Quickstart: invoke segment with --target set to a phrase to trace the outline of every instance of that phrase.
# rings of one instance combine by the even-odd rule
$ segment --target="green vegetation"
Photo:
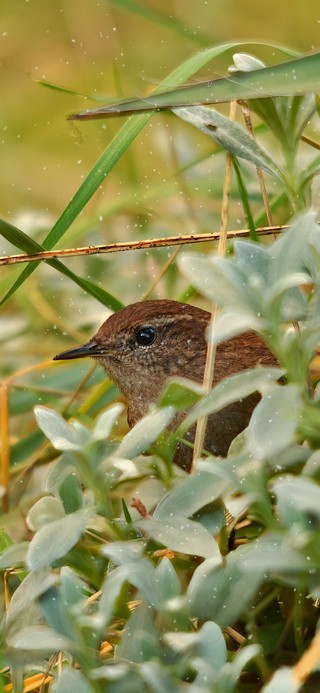
[[[29,690],[90,693],[141,691],[207,693],[309,691],[319,688],[320,510],[319,466],[320,422],[317,349],[320,342],[320,234],[317,215],[317,177],[319,173],[318,57],[269,45],[209,42],[203,27],[192,44],[192,22],[177,16],[170,22],[168,8],[130,2],[102,2],[112,18],[170,29],[179,48],[171,69],[164,70],[152,98],[168,91],[189,96],[183,108],[170,112],[138,111],[142,102],[134,98],[131,117],[120,123],[116,118],[79,123],[67,130],[82,173],[70,183],[68,162],[58,170],[62,194],[41,175],[27,229],[27,213],[13,216],[13,199],[8,192],[8,209],[3,207],[0,229],[5,254],[35,253],[63,246],[73,247],[220,230],[220,216],[229,215],[228,229],[248,228],[248,239],[233,238],[222,258],[211,241],[177,251],[165,247],[108,255],[92,255],[5,266],[1,275],[3,378],[0,391],[1,419],[1,487],[3,507],[0,536],[2,616],[0,666],[3,690],[20,693],[28,682]],[[278,358],[280,368],[256,369],[230,377],[204,397],[191,384],[171,383],[156,409],[128,433],[119,393],[99,369],[85,363],[52,363],[53,354],[89,338],[110,310],[150,295],[219,306],[213,337],[215,343],[254,328]],[[258,389],[262,397],[246,432],[233,442],[227,460],[203,457],[189,476],[172,465],[173,447],[164,430],[177,409],[193,404],[186,425]],[[204,106],[207,86],[197,83],[197,106],[192,103],[195,88],[179,90],[187,81],[225,76],[223,100],[233,100],[234,78],[248,83],[251,70],[260,69],[263,94],[237,105],[235,121],[226,105]],[[79,94],[95,95],[94,79],[68,85],[41,74],[42,85],[32,84],[38,99],[63,103],[64,113],[84,110],[87,104]],[[113,73],[120,104],[124,95],[133,96],[123,72],[117,68]],[[53,168],[58,156],[43,129],[38,140]],[[234,170],[229,202],[224,184],[226,154]],[[299,84],[288,83],[285,61],[295,60]],[[260,232],[259,227],[281,227],[276,239]],[[28,196],[23,192],[15,211],[22,211]],[[61,118],[54,127],[69,128]],[[97,6],[91,20],[98,25]]]

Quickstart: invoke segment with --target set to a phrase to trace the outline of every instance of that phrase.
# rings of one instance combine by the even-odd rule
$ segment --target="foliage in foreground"
[[[68,425],[60,415],[44,406],[36,408],[37,423],[61,456],[51,468],[46,484],[46,494],[31,508],[26,522],[34,535],[31,541],[10,546],[0,557],[1,570],[17,569],[8,577],[11,589],[16,586],[7,615],[5,661],[13,668],[18,687],[25,665],[30,670],[57,673],[56,652],[61,651],[62,671],[51,689],[55,691],[199,691],[235,691],[247,684],[260,682],[264,691],[297,691],[302,678],[301,664],[294,666],[305,648],[313,645],[318,619],[316,603],[320,596],[320,506],[319,471],[320,417],[318,389],[311,393],[308,369],[319,339],[320,313],[320,232],[311,213],[299,219],[290,231],[266,249],[255,243],[236,241],[234,259],[184,255],[179,264],[191,283],[200,284],[208,297],[223,305],[213,338],[218,341],[252,328],[260,333],[279,359],[280,369],[259,368],[229,378],[196,403],[187,420],[192,421],[258,389],[262,396],[244,436],[234,444],[226,460],[201,459],[191,476],[175,475],[170,459],[161,453],[169,447],[160,439],[151,457],[139,457],[143,451],[151,448],[179,406],[183,384],[171,384],[161,405],[126,435],[120,444],[111,443],[110,434],[122,406],[116,404],[101,415],[91,431],[77,420]],[[120,502],[130,489],[135,498],[133,510]],[[225,507],[235,519],[226,526]],[[291,326],[301,320],[301,331]],[[70,665],[76,660],[79,670]]]
[[[181,273],[206,297],[222,306],[213,337],[218,342],[251,328],[259,332],[279,360],[279,369],[254,369],[228,379],[201,400],[199,390],[183,382],[171,383],[156,410],[116,444],[111,431],[121,412],[118,404],[109,409],[87,427],[77,419],[68,424],[53,410],[38,406],[35,411],[38,426],[52,444],[52,455],[61,456],[50,468],[44,495],[31,507],[26,521],[33,538],[14,545],[3,531],[0,564],[10,598],[3,637],[4,667],[11,666],[13,689],[20,693],[24,672],[47,674],[52,692],[76,691],[177,691],[230,692],[238,690],[296,691],[318,662],[317,605],[320,594],[319,390],[310,383],[309,367],[319,340],[319,296],[320,234],[312,213],[298,219],[292,229],[267,249],[258,243],[234,242],[234,259],[187,255],[180,260]],[[270,156],[240,126],[203,107],[180,109],[176,114],[215,139],[222,148],[269,173],[289,207],[302,210],[310,201],[310,183],[319,170],[319,157],[299,169],[298,148],[302,134],[317,107],[313,96],[254,100],[250,105],[277,139],[281,156]],[[199,418],[257,390],[263,395],[245,435],[235,442],[226,460],[203,458],[189,478],[172,467],[174,441],[163,432],[176,410],[188,401],[195,404],[179,434]],[[125,126],[127,141],[115,138],[75,196],[45,243],[51,247],[60,237],[144,123],[134,119]],[[103,302],[116,308],[114,298],[55,262],[53,266]],[[41,248],[18,230],[3,224],[0,232],[30,253]],[[255,226],[240,166],[235,160],[239,191],[254,238]],[[32,272],[30,264],[7,292],[4,302]],[[190,60],[188,76],[196,71]],[[209,59],[199,53],[198,62]]]

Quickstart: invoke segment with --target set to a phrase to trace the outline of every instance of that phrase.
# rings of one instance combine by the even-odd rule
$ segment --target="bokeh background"
[[[142,95],[182,61],[204,47],[230,41],[264,41],[286,45],[305,54],[320,48],[320,10],[318,0],[310,0],[305,4],[295,0],[279,2],[272,0],[265,4],[248,0],[199,0],[187,3],[182,0],[98,0],[82,0],[81,5],[71,0],[51,0],[50,4],[35,0],[1,0],[0,58],[1,62],[1,133],[0,210],[2,215],[11,217],[25,209],[46,213],[55,217],[60,213],[103,148],[119,126],[118,122],[84,124],[78,130],[64,119],[68,112],[85,108],[89,103],[82,98],[48,90],[37,84],[37,80],[44,80],[97,99],[112,98],[122,95]],[[142,181],[160,163],[148,160],[157,152],[149,153],[147,144],[143,156],[135,158],[136,173]],[[109,200],[119,192],[119,181],[124,172],[121,164],[104,191]],[[224,72],[230,61],[225,57],[208,66],[205,77],[211,76],[214,69]],[[266,51],[264,57],[272,61],[272,51]]]
[[[318,0],[309,0],[307,5],[296,0],[263,4],[248,0],[202,0],[186,3],[181,0],[84,0],[80,4],[70,0],[52,0],[49,4],[37,0],[2,0],[0,42],[1,96],[0,128],[1,132],[0,215],[40,240],[59,216],[103,150],[122,124],[120,119],[72,124],[66,120],[67,114],[110,99],[145,94],[183,60],[205,47],[229,41],[258,41],[279,44],[307,54],[320,46],[320,10]],[[95,243],[210,229],[215,220],[216,205],[214,197],[220,190],[219,165],[216,161],[214,174],[208,164],[192,168],[190,175],[176,176],[175,171],[212,150],[212,143],[172,117],[162,114],[153,118],[111,174],[64,239],[63,245]],[[132,294],[133,286],[128,279],[128,295],[118,276],[124,261],[112,261],[114,276],[111,284],[103,269],[110,262],[105,258],[88,264],[110,285],[106,288],[125,302]],[[198,77],[208,77],[225,73],[233,55],[231,51],[209,65]],[[257,54],[269,64],[280,58],[276,50],[257,48]],[[71,90],[70,94],[43,87],[39,80]],[[187,192],[190,183],[193,189],[200,188],[189,209]],[[11,268],[2,272],[9,284],[17,271]],[[0,250],[8,253],[8,245],[0,239]],[[153,262],[147,257],[149,272],[153,275]],[[165,252],[157,252],[153,257],[164,259]],[[137,263],[127,256],[126,265]],[[80,267],[79,262],[69,261],[73,267]],[[142,278],[141,293],[147,288]],[[252,45],[246,49],[255,52]]]

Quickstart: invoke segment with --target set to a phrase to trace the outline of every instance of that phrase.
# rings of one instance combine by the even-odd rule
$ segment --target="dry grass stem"
[[[271,228],[272,224],[272,215],[268,197],[263,174],[261,168],[257,167],[256,168],[257,175],[266,213],[268,224]],[[242,109],[245,122],[247,128],[252,137],[255,139],[255,134],[252,125],[251,117],[249,109],[247,106],[243,106]],[[274,233],[274,239],[276,236]]]
[[[227,243],[227,229],[229,208],[231,185],[233,165],[233,155],[228,152],[226,156],[226,164],[221,211],[221,223],[218,247],[218,256],[222,257],[225,255]],[[204,385],[205,392],[209,392],[212,386],[214,373],[216,346],[212,338],[208,343],[203,385]],[[192,466],[192,471],[194,471],[196,460],[200,457],[204,446],[205,434],[207,423],[207,417],[201,417],[197,423],[195,438]],[[211,334],[215,333],[214,332],[216,320],[219,308],[213,305],[211,310],[212,314],[211,327]],[[236,102],[231,102],[229,116],[231,120],[235,120],[236,108],[237,106]]]
[[[66,259],[71,257],[112,253],[161,247],[168,247],[172,246],[217,241],[220,237],[220,231],[214,232],[163,237],[154,239],[148,239],[130,242],[125,242],[65,249],[45,250],[37,253],[0,256],[0,266],[11,265],[30,262],[38,262],[39,260]],[[271,235],[275,233],[280,233],[288,228],[288,225],[277,225],[260,227],[256,229],[257,234],[262,235]],[[250,235],[249,229],[241,229],[237,230],[230,230],[225,233],[228,240],[239,237],[246,237]]]

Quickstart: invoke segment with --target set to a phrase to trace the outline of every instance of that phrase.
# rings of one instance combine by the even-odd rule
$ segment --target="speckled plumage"
[[[203,377],[207,345],[205,334],[211,314],[193,306],[168,300],[152,300],[133,304],[110,316],[102,325],[92,340],[82,347],[59,355],[55,358],[76,358],[87,355],[93,356],[104,368],[126,397],[128,408],[128,422],[131,427],[147,413],[151,405],[156,401],[169,377],[182,376],[201,383]],[[214,382],[260,363],[266,365],[275,365],[276,361],[268,349],[254,332],[250,332],[223,343],[217,347]],[[231,405],[209,417],[206,439],[206,448],[215,454],[225,456],[233,438],[247,426],[253,409],[259,400],[259,395],[252,395],[244,400]],[[179,445],[175,457],[175,462],[186,469],[190,467],[192,452],[187,446]],[[146,327],[154,328],[156,335],[154,342],[146,347],[137,343],[137,331]]]

